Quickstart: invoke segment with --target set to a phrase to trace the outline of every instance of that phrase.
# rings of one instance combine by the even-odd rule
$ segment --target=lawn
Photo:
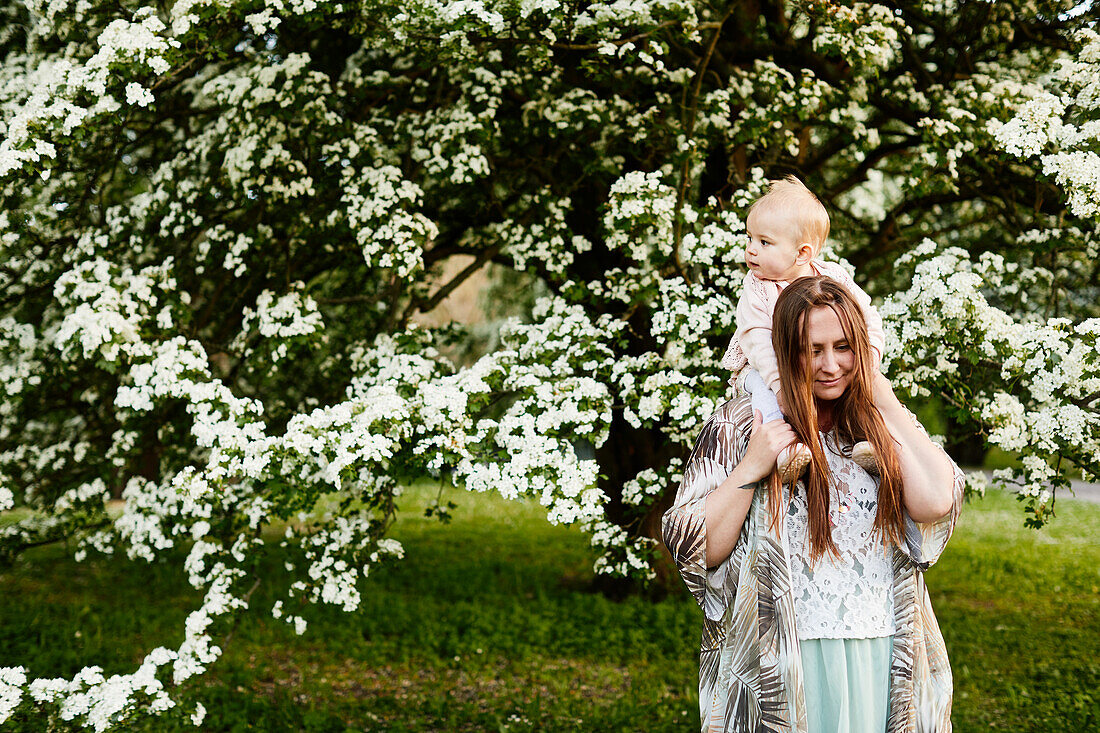
[[[589,592],[591,558],[584,535],[574,529],[547,525],[538,505],[453,492],[460,505],[450,526],[419,516],[430,492],[413,489],[392,534],[406,545],[406,559],[372,572],[361,610],[351,615],[323,608],[301,638],[263,613],[244,619],[222,659],[183,694],[203,701],[209,712],[204,730],[423,731],[433,730],[678,731],[697,729],[695,654],[701,615],[682,588],[659,602],[638,598],[614,601]],[[968,506],[942,561],[928,573],[928,582],[956,672],[955,722],[957,731],[1082,731],[1100,728],[1100,506],[1064,499],[1054,524],[1040,533],[1024,529],[1013,499],[991,491],[987,498]],[[86,664],[102,664],[108,673],[131,670],[150,647],[178,644],[183,618],[197,601],[177,564],[150,565],[102,558],[74,564],[60,546],[37,550],[17,566],[0,573],[0,666],[23,664],[36,676],[70,675]],[[260,608],[270,608],[273,589],[286,582],[274,561],[253,599]],[[140,727],[146,730],[176,729],[158,721]]]

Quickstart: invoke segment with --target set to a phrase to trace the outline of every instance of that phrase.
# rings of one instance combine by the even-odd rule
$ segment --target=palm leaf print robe
[[[706,495],[720,485],[744,455],[750,436],[753,412],[747,396],[723,404],[706,422],[684,469],[682,481],[673,505],[663,516],[663,539],[692,595],[705,612],[700,655],[700,708],[703,732],[730,733],[807,730],[800,650],[796,632],[785,522],[779,521],[778,536],[768,529],[771,513],[767,491],[756,491],[735,548],[727,559],[711,570],[706,567],[706,531],[704,513]],[[937,560],[951,534],[961,506],[963,477],[954,462],[953,511],[937,522],[919,525],[906,517],[905,547],[893,547],[893,594],[896,630],[892,653],[887,733],[938,733],[951,730],[952,677],[944,643],[929,600],[922,573]]]

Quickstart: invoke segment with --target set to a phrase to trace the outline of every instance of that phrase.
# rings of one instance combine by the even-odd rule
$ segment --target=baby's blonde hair
[[[792,223],[798,243],[807,242],[813,246],[815,255],[822,249],[830,230],[830,218],[822,203],[795,175],[789,175],[782,179],[771,181],[769,190],[750,206],[746,222],[751,218],[754,212],[773,211]]]

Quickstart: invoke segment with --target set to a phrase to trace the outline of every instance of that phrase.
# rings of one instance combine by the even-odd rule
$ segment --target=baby
[[[773,181],[767,193],[752,204],[745,222],[750,241],[744,258],[749,270],[736,311],[737,331],[720,365],[736,372],[732,384],[739,378],[752,397],[753,408],[761,411],[764,422],[784,418],[776,397],[781,393],[778,366],[772,343],[772,314],[779,292],[792,281],[804,276],[823,275],[834,278],[849,290],[861,307],[866,321],[875,369],[880,368],[884,342],[881,318],[871,304],[870,298],[840,265],[816,259],[830,231],[830,217],[818,199],[797,177],[789,176],[782,180]],[[811,460],[810,449],[798,442],[781,452],[776,463],[781,482],[790,483],[799,477]],[[851,458],[868,471],[878,471],[873,449],[865,440],[854,445]]]

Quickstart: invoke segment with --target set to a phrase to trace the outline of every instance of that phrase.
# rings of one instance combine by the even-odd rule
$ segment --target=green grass
[[[1058,504],[1058,517],[1046,528],[1038,532],[1021,527],[1017,502],[1001,492],[989,492],[984,500],[969,505],[942,561],[927,574],[930,592],[949,650],[955,675],[955,718],[959,730],[1084,731],[1100,729],[1100,544],[1096,530],[1100,527],[1100,506],[1065,499]]]
[[[301,638],[263,612],[245,618],[214,668],[183,692],[185,698],[202,700],[210,712],[204,730],[417,731],[441,730],[674,731],[697,729],[696,655],[701,615],[681,587],[659,603],[637,597],[615,602],[589,592],[591,557],[585,537],[575,529],[548,526],[538,505],[454,492],[459,507],[450,526],[418,516],[430,492],[413,489],[392,534],[406,544],[406,559],[372,572],[360,612],[319,611]],[[969,505],[942,562],[928,573],[928,582],[956,673],[955,730],[1082,731],[1100,727],[1100,549],[1095,539],[1100,507],[1073,501],[1059,502],[1059,518],[1040,534],[1023,528],[1013,499],[992,491],[984,501]],[[178,566],[96,558],[77,565],[56,547],[42,548],[0,576],[0,666],[23,663],[36,676],[70,675],[86,664],[102,664],[107,672],[129,671],[155,645],[177,646],[185,615],[198,602]],[[252,599],[265,610],[287,579],[276,561],[261,571],[264,582]],[[142,727],[158,731],[177,728],[160,720]]]

